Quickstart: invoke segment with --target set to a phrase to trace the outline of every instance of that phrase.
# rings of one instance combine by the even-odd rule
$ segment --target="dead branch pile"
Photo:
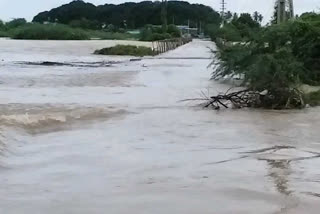
[[[211,96],[209,100],[204,105],[205,108],[212,107],[217,110],[221,108],[221,107],[228,108],[230,107],[230,104],[232,104],[232,107],[239,108],[246,107],[250,107],[256,105],[256,101],[259,99],[260,94],[258,93],[247,90],[241,90],[243,91],[239,91],[230,93],[222,94],[215,96]]]
[[[221,94],[214,96],[206,96],[203,92],[202,94],[204,98],[191,99],[183,100],[184,101],[204,101],[200,104],[205,108],[212,107],[213,109],[218,110],[221,108],[231,108],[229,107],[238,108],[250,107],[257,108],[261,107],[271,109],[280,109],[301,108],[305,106],[301,92],[295,89],[289,90],[280,90],[271,92],[267,90],[261,92],[247,89],[233,92],[229,92],[229,89],[225,94]]]
[[[203,107],[206,108],[211,107],[216,110],[220,109],[222,107],[227,108],[231,107],[235,108],[252,107],[256,105],[261,95],[259,92],[255,92],[248,90],[243,90],[234,92],[229,93],[227,92],[224,94],[220,94],[216,96],[213,96],[209,97],[205,96],[204,98],[191,99],[183,100],[184,101],[204,101],[204,103],[202,103]]]

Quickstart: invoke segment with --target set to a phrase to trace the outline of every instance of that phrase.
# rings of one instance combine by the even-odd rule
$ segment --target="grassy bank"
[[[116,46],[99,50],[97,50],[93,53],[95,54],[104,55],[122,55],[139,56],[150,56],[154,55],[154,53],[151,48],[141,46],[125,45],[118,45]]]

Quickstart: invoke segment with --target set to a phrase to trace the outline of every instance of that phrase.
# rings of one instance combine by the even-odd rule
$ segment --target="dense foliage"
[[[152,49],[147,47],[140,46],[126,45],[115,45],[117,46],[106,48],[104,48],[100,50],[97,50],[93,53],[103,55],[121,55],[140,56],[150,56],[154,55],[154,53]]]
[[[12,35],[15,29],[26,24],[28,22],[23,18],[17,18],[5,23],[1,19],[0,22],[0,37],[12,37]]]
[[[206,33],[214,40],[217,38],[222,38],[229,41],[247,41],[253,38],[261,28],[261,23],[263,18],[262,15],[257,12],[255,12],[251,17],[251,15],[247,13],[243,13],[239,15],[236,13],[233,14],[229,12],[226,16],[226,19],[222,27],[215,25],[212,24],[207,26]]]
[[[306,100],[304,99],[305,95],[299,90],[299,86],[304,83],[316,85],[320,85],[320,14],[304,14],[299,19],[279,25],[273,25],[260,29],[248,42],[244,43],[239,42],[235,44],[226,41],[217,43],[220,51],[218,55],[219,61],[217,70],[214,73],[214,78],[239,75],[244,77],[244,82],[250,90],[257,91],[268,90],[268,98],[263,101],[261,106],[272,108],[277,108],[298,107],[303,106]]]
[[[162,27],[150,25],[146,25],[141,31],[140,40],[145,41],[154,41],[167,39],[172,38],[176,38],[181,37],[181,32],[175,25],[171,24],[170,26],[169,24],[167,28],[164,32],[164,29]]]
[[[33,24],[29,24],[20,27],[16,29],[14,33],[12,38],[17,39],[31,39],[52,40],[82,40],[89,39],[89,35],[84,31],[80,29],[71,29],[70,27],[63,25],[51,25]]]
[[[32,23],[28,23],[23,19],[15,19],[11,21],[6,23],[5,23],[0,20],[0,37],[9,37],[15,39],[26,39],[49,40],[80,40],[95,39],[118,40],[139,39],[139,35],[134,35],[124,32],[116,32],[104,30],[95,30],[87,29],[79,27],[60,24],[46,24]]]
[[[78,27],[85,27],[91,29],[100,29],[106,27],[111,24],[118,28],[127,28],[134,29],[143,27],[148,24],[157,25],[162,25],[161,14],[161,2],[144,1],[139,3],[126,3],[118,5],[108,4],[98,6],[78,0],[77,0],[54,9],[40,13],[34,17],[33,22],[37,22],[41,23],[48,22],[53,22],[76,25]],[[210,23],[214,23],[216,24],[220,23],[220,15],[210,7],[198,4],[191,4],[187,2],[179,1],[168,1],[167,10],[167,16],[168,24],[186,25],[189,19],[191,27],[196,27],[201,22],[203,26]]]

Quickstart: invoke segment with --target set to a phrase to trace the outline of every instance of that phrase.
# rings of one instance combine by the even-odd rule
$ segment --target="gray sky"
[[[37,13],[54,8],[66,3],[70,2],[72,0],[0,0],[0,19],[7,21],[13,18],[22,17],[31,20]],[[227,3],[227,9],[236,12],[251,12],[258,11],[263,14],[266,20],[270,20],[275,0],[225,0]],[[294,0],[296,13],[301,13],[307,11],[320,11],[320,0]],[[211,6],[211,7],[218,11],[220,7],[220,0],[189,0],[189,2],[194,3],[199,3]],[[125,2],[125,0],[85,0],[97,5],[109,3],[118,4]],[[131,0],[131,2],[138,2],[138,0]]]

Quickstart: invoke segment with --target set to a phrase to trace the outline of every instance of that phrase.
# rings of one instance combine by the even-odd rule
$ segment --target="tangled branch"
[[[231,108],[229,107],[238,108],[251,107],[258,108],[260,107],[272,109],[279,109],[302,108],[305,104],[301,93],[298,89],[285,90],[271,91],[265,90],[261,92],[249,89],[232,92],[229,93],[230,89],[224,94],[220,94],[215,96],[207,96],[202,93],[203,98],[187,99],[182,101],[203,101],[202,105],[205,108],[211,107],[216,110],[218,110],[221,108]]]

